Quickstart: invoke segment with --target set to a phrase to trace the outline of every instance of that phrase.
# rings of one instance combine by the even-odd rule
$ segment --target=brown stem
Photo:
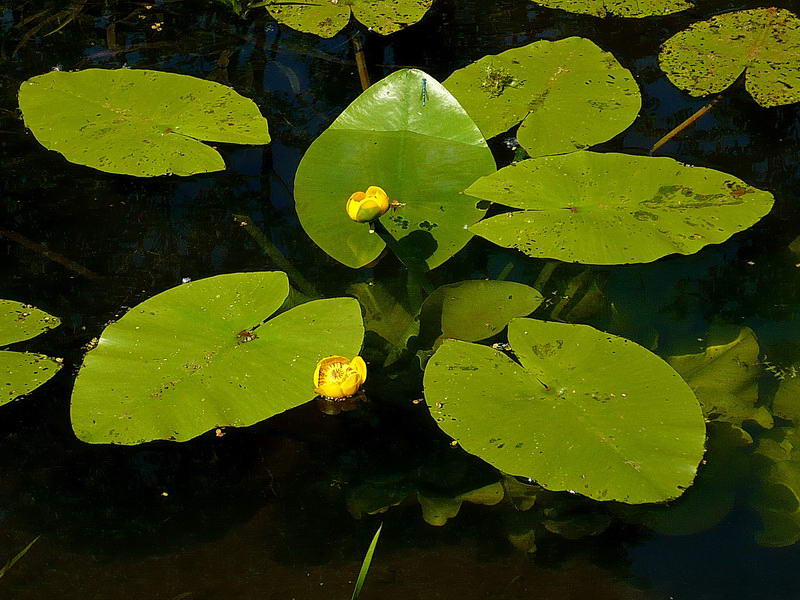
[[[366,63],[363,47],[357,34],[352,39],[355,55],[356,63],[361,84],[363,90],[366,91],[371,85]]]
[[[665,144],[684,130],[693,124],[704,115],[708,112],[721,100],[722,96],[717,96],[708,104],[702,107],[656,142],[650,150],[649,154],[652,155]]]
[[[37,243],[18,233],[6,230],[0,230],[0,237],[4,237],[38,253],[47,258],[80,275],[92,280],[101,280],[101,276],[62,255],[47,248],[41,244]]]

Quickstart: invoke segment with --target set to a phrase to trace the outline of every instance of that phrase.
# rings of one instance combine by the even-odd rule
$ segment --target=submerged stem
[[[285,272],[294,285],[303,293],[310,298],[321,298],[322,296],[313,284],[302,275],[286,258],[283,254],[259,228],[252,224],[252,219],[247,215],[235,215],[232,216],[248,233],[273,263],[276,267]]]
[[[357,35],[352,38],[354,49],[356,63],[361,84],[363,90],[366,91],[371,85],[364,52],[363,47],[358,35]]]
[[[709,111],[721,100],[722,96],[720,94],[709,103],[701,108],[657,141],[650,150],[648,154],[652,155],[665,144],[684,130],[693,124]]]

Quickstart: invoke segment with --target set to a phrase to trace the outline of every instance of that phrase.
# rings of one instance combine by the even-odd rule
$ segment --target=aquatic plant
[[[0,403],[0,407],[32,391],[53,377],[62,368],[62,361],[42,354],[4,350],[0,350]],[[33,338],[61,324],[59,319],[33,306],[10,300],[0,300],[0,348]]]
[[[468,228],[486,212],[461,193],[474,180],[495,170],[495,162],[485,140],[472,120],[443,86],[426,73],[413,69],[404,69],[396,72],[375,84],[357,98],[314,142],[303,157],[295,178],[295,205],[302,226],[311,239],[334,259],[352,268],[363,267],[379,257],[388,244],[401,260],[415,269],[433,269],[458,252],[473,237]],[[385,213],[379,220],[382,229],[375,230],[366,224],[353,222],[343,208],[353,192],[377,183],[393,201],[403,204],[398,211]]]
[[[189,76],[141,69],[88,69],[75,72],[52,71],[25,81],[20,88],[19,104],[27,126],[44,147],[62,153],[67,160],[106,172],[146,177],[170,174],[187,175],[224,170],[225,165],[220,153],[201,141],[244,144],[267,144],[270,140],[267,123],[255,104],[226,86]]]
[[[739,11],[722,14],[705,21],[697,22],[673,36],[664,43],[659,54],[659,65],[673,83],[693,96],[705,96],[724,91],[744,74],[746,89],[760,106],[770,107],[788,104],[800,101],[800,28],[800,18],[788,10],[773,7]]]
[[[331,399],[339,399],[354,396],[365,382],[367,377],[367,368],[363,358],[357,356],[350,360],[341,356],[329,356],[319,361],[315,369],[313,376],[314,391],[319,395]]]
[[[283,0],[256,0],[250,3],[250,9],[265,7],[271,16],[281,23],[294,29],[327,38],[332,37],[347,25],[352,16],[371,30],[383,35],[389,35],[421,20],[432,5],[433,0],[393,0],[389,2],[377,2],[373,0],[349,0],[345,1],[321,0],[306,0],[302,3]]]
[[[706,168],[683,165],[673,159],[582,151],[564,155],[531,159],[515,163],[477,181],[465,191],[468,195],[520,210],[492,216],[470,227],[471,231],[501,246],[516,248],[529,256],[592,264],[615,264],[649,262],[673,253],[692,254],[708,244],[722,243],[735,233],[751,226],[768,213],[774,202],[771,194],[748,185],[736,177]]]
[[[85,357],[72,394],[71,417],[76,436],[89,443],[136,444],[157,439],[185,441],[217,427],[250,425],[313,399],[315,392],[310,379],[320,358],[333,355],[355,356],[362,346],[363,330],[360,307],[352,297],[311,301],[285,310],[290,285],[283,272],[257,272],[220,275],[183,284],[145,300],[105,329]]]
[[[540,40],[527,45],[484,57],[450,75],[443,83],[474,120],[486,138],[491,138],[521,122],[517,135],[518,140],[531,156],[538,156],[571,152],[609,140],[630,126],[641,109],[641,95],[632,74],[619,63],[612,54],[604,51],[587,38],[571,37],[555,41]]]
[[[613,16],[617,17],[640,18],[661,15],[665,15],[685,10],[691,8],[693,4],[684,0],[532,0],[536,3],[549,8],[561,9],[566,11],[602,17]]]
[[[439,427],[468,452],[477,455],[505,473],[529,477],[548,490],[576,492],[597,500],[615,500],[628,503],[659,502],[678,497],[691,484],[704,451],[705,423],[698,401],[685,381],[661,359],[633,342],[581,325],[571,325],[520,318],[509,323],[508,337],[513,359],[503,352],[486,346],[451,340],[445,340],[427,364],[424,378],[425,400]]]

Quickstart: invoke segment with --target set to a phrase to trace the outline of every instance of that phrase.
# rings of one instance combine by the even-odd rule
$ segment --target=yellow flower
[[[377,186],[371,186],[364,192],[356,192],[349,197],[346,206],[346,211],[349,217],[354,221],[361,223],[365,223],[370,222],[384,215],[390,209],[390,204],[388,196],[384,190]]]
[[[314,374],[314,392],[321,396],[338,399],[355,395],[366,380],[367,376],[367,370],[365,362],[359,355],[350,360],[341,356],[329,356],[318,362]]]

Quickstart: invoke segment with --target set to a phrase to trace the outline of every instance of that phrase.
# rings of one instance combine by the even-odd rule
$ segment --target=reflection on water
[[[392,276],[400,267],[389,258],[372,269],[352,271],[331,260],[302,233],[293,208],[292,184],[296,167],[309,144],[361,90],[349,40],[355,25],[328,41],[279,27],[259,10],[244,21],[215,5],[198,2],[74,2],[80,9],[49,22],[47,16],[66,10],[60,1],[21,2],[0,11],[0,228],[17,236],[0,237],[0,297],[27,301],[63,318],[63,326],[35,342],[35,350],[64,358],[68,367],[43,389],[3,409],[0,430],[0,563],[15,554],[37,535],[43,537],[0,582],[8,598],[218,599],[347,597],[378,520],[386,523],[364,598],[796,598],[800,593],[794,569],[800,550],[759,548],[752,539],[760,524],[746,505],[751,481],[745,477],[732,492],[733,509],[715,528],[682,538],[653,533],[617,515],[605,533],[573,541],[538,527],[542,518],[555,523],[594,513],[590,502],[560,494],[542,494],[529,514],[508,501],[494,506],[465,502],[443,528],[424,523],[419,498],[450,499],[498,481],[495,472],[449,445],[418,402],[421,374],[404,362],[370,374],[370,401],[332,417],[311,403],[246,430],[228,430],[181,445],[158,443],[132,448],[89,446],[76,441],[69,425],[69,390],[85,344],[126,308],[183,280],[270,267],[269,261],[233,215],[246,215],[325,295],[342,295],[351,284]],[[742,89],[735,89],[695,126],[660,151],[685,162],[726,171],[776,195],[776,208],[762,223],[722,245],[648,265],[600,268],[561,264],[545,282],[546,307],[570,322],[585,322],[625,336],[666,355],[702,352],[710,323],[752,327],[769,362],[788,366],[800,358],[798,257],[788,246],[800,233],[798,213],[800,116],[797,106],[761,110]],[[273,141],[268,147],[221,147],[230,169],[210,176],[138,180],[95,172],[43,150],[23,127],[15,106],[19,82],[54,68],[121,67],[126,65],[186,73],[228,84],[255,100],[269,120]],[[396,66],[416,66],[441,79],[478,57],[537,40],[579,35],[590,38],[632,70],[644,93],[644,109],[633,127],[601,148],[639,154],[704,103],[676,90],[657,69],[657,45],[688,24],[731,6],[715,0],[689,12],[643,21],[603,20],[546,9],[524,0],[439,0],[422,23],[388,38],[365,34],[366,54],[374,80]],[[544,264],[474,239],[466,249],[430,276],[435,285],[495,276],[512,264],[511,280],[533,284]],[[536,554],[516,550],[509,540],[520,540],[536,528]],[[45,256],[44,248],[100,276],[96,279]],[[502,136],[490,144],[501,161],[513,158]],[[767,394],[778,385],[765,374],[761,387]],[[366,356],[384,351],[373,343]]]

